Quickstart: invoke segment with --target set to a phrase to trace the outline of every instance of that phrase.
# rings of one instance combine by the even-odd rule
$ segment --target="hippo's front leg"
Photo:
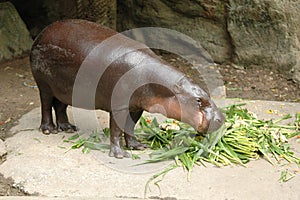
[[[122,129],[118,125],[115,118],[111,112],[110,115],[110,149],[109,156],[112,157],[118,158],[120,159],[124,157],[130,157],[130,154],[123,149],[122,144],[122,138],[123,133]],[[120,119],[122,120],[120,121],[126,121],[124,120]],[[120,124],[124,124],[126,123],[122,123]],[[125,119],[127,118],[125,117],[124,117]],[[118,116],[121,117],[123,116]]]
[[[140,111],[136,112],[130,112],[130,116],[129,114],[126,120],[126,123],[124,131],[125,136],[125,140],[127,148],[137,150],[143,150],[147,148],[147,145],[142,143],[138,141],[134,134],[134,128],[137,122],[140,118],[143,112],[144,111]]]

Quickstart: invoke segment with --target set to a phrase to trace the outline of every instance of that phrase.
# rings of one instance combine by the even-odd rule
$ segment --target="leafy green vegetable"
[[[154,148],[158,149],[151,154],[156,155],[146,162],[157,162],[162,160],[171,159],[177,156],[179,160],[189,172],[198,161],[205,160],[219,166],[225,165],[229,165],[233,163],[244,165],[251,160],[259,159],[261,156],[265,156],[270,163],[274,164],[270,158],[271,154],[280,163],[282,157],[289,162],[300,165],[300,159],[295,156],[291,150],[286,138],[289,138],[300,134],[298,130],[297,121],[299,116],[296,116],[296,121],[294,125],[285,125],[279,124],[285,120],[291,118],[291,115],[287,115],[277,120],[261,120],[256,118],[255,114],[242,107],[244,104],[227,106],[224,110],[226,114],[226,120],[225,125],[215,132],[207,135],[205,138],[200,137],[192,128],[187,125],[180,122],[176,122],[182,128],[178,131],[167,130],[169,131],[160,130],[156,120],[151,120],[142,118],[140,124],[141,128],[138,132],[142,131],[151,137],[146,138],[141,134],[140,140],[151,145],[155,144]]]
[[[263,120],[257,119],[256,115],[243,108],[244,104],[239,104],[226,107],[222,110],[226,113],[226,120],[224,125],[217,131],[206,136],[205,138],[198,136],[196,132],[189,126],[180,122],[177,122],[181,128],[179,131],[171,131],[171,133],[161,130],[157,130],[158,125],[151,123],[157,121],[142,118],[140,124],[141,128],[138,132],[146,131],[150,128],[155,127],[155,131],[150,134],[159,134],[162,140],[156,140],[155,147],[161,147],[152,153],[153,156],[145,163],[156,162],[169,159],[175,159],[176,163],[173,167],[183,166],[190,173],[195,164],[205,164],[201,161],[209,162],[218,166],[230,165],[233,163],[244,165],[251,160],[259,159],[263,155],[273,166],[274,164],[270,157],[271,154],[279,164],[283,158],[290,163],[295,163],[300,167],[300,159],[290,150],[290,146],[287,142],[287,139],[295,136],[300,135],[300,113],[296,113],[296,119],[294,125],[283,125],[279,123],[291,118],[291,115],[287,115],[277,120]],[[280,181],[285,182],[296,176],[286,170],[281,173]],[[155,175],[147,183],[146,188],[149,187],[149,182],[167,173],[171,170],[169,168]],[[140,139],[144,142],[153,143],[153,137],[145,138],[142,133]],[[150,123],[145,123],[147,121]]]
[[[63,141],[65,142],[72,143],[72,144],[69,150],[72,149],[82,148],[82,152],[84,153],[88,153],[92,150],[98,150],[102,151],[109,150],[111,145],[102,143],[102,141],[100,133],[97,131],[93,131],[88,137],[84,137],[81,134],[77,133]],[[102,133],[102,138],[107,138],[109,134],[109,129],[104,129]]]
[[[147,144],[153,151],[150,155],[150,159],[143,163],[150,163],[173,159],[176,164],[153,176],[147,183],[148,187],[150,182],[158,177],[163,176],[168,172],[176,167],[181,166],[185,168],[190,173],[195,165],[204,165],[204,161],[220,166],[230,165],[234,163],[239,164],[243,166],[251,160],[256,160],[263,156],[273,165],[282,162],[283,159],[290,163],[295,163],[300,167],[300,159],[294,155],[290,148],[287,139],[300,135],[300,113],[295,114],[295,123],[282,125],[282,122],[292,117],[290,114],[276,120],[262,120],[257,118],[255,114],[242,107],[246,104],[235,104],[224,108],[223,111],[226,115],[226,120],[223,126],[218,130],[209,134],[205,137],[200,136],[192,127],[184,123],[171,119],[167,119],[165,123],[175,124],[181,128],[178,130],[162,130],[156,118],[152,119],[141,117],[139,123],[140,127],[134,131],[140,141]],[[109,128],[105,128],[101,134],[96,131],[90,134],[89,137],[85,138],[78,134],[74,135],[63,141],[72,143],[71,149],[83,147],[82,151],[87,154],[92,150],[105,150],[109,149],[109,145],[103,143],[101,138],[109,138]],[[292,178],[288,172],[282,172],[280,180],[284,182]],[[139,159],[138,155],[132,154],[132,159]],[[272,157],[277,161],[274,164]]]

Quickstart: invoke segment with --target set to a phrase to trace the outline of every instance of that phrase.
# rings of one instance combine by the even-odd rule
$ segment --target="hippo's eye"
[[[200,109],[202,109],[206,107],[210,106],[210,102],[206,99],[204,99],[199,97],[195,99],[197,100],[197,104],[198,105]]]
[[[199,98],[197,98],[197,104],[200,105],[201,105],[201,99]]]

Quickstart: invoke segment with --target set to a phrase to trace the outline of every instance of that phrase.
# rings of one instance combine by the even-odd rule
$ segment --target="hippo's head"
[[[206,92],[198,85],[193,83],[193,82],[186,78],[182,78],[174,87],[174,92],[176,95],[176,100],[179,104],[180,109],[180,113],[177,113],[178,117],[180,115],[180,120],[189,124],[202,135],[212,132],[220,128],[224,122],[225,118],[224,116],[217,107]],[[175,109],[177,106],[174,106]]]

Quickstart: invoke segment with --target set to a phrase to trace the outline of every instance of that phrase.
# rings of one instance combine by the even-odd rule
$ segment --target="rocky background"
[[[298,0],[184,0],[180,1],[174,0],[153,0],[149,1],[141,0],[68,0],[64,1],[54,0],[43,1],[33,0],[11,0],[12,4],[0,0],[0,8],[0,61],[13,58],[29,51],[28,43],[33,42],[28,36],[28,31],[24,28],[26,23],[32,38],[48,24],[59,19],[70,18],[80,18],[92,20],[121,31],[133,28],[149,26],[162,27],[173,29],[188,35],[201,43],[202,47],[210,54],[215,62],[222,64],[230,64],[242,67],[257,66],[279,70],[288,77],[300,82],[300,45],[299,41],[300,35],[300,4]],[[4,52],[12,53],[8,55]],[[25,23],[22,22],[21,17]]]
[[[150,1],[138,0],[120,0],[118,3],[118,21],[117,26],[119,31],[136,27],[151,26],[156,26],[174,29],[190,36],[196,40],[200,41],[202,46],[206,49],[217,63],[233,63],[240,66],[245,67],[253,65],[258,65],[262,67],[275,68],[279,70],[288,76],[300,81],[300,45],[299,41],[300,35],[300,5],[299,1],[283,0],[186,0],[182,1],[172,0],[154,0]]]
[[[21,56],[28,51],[31,47],[32,43],[32,39],[24,23],[20,17],[12,4],[8,3],[0,3],[0,61],[4,60],[8,60]]]

